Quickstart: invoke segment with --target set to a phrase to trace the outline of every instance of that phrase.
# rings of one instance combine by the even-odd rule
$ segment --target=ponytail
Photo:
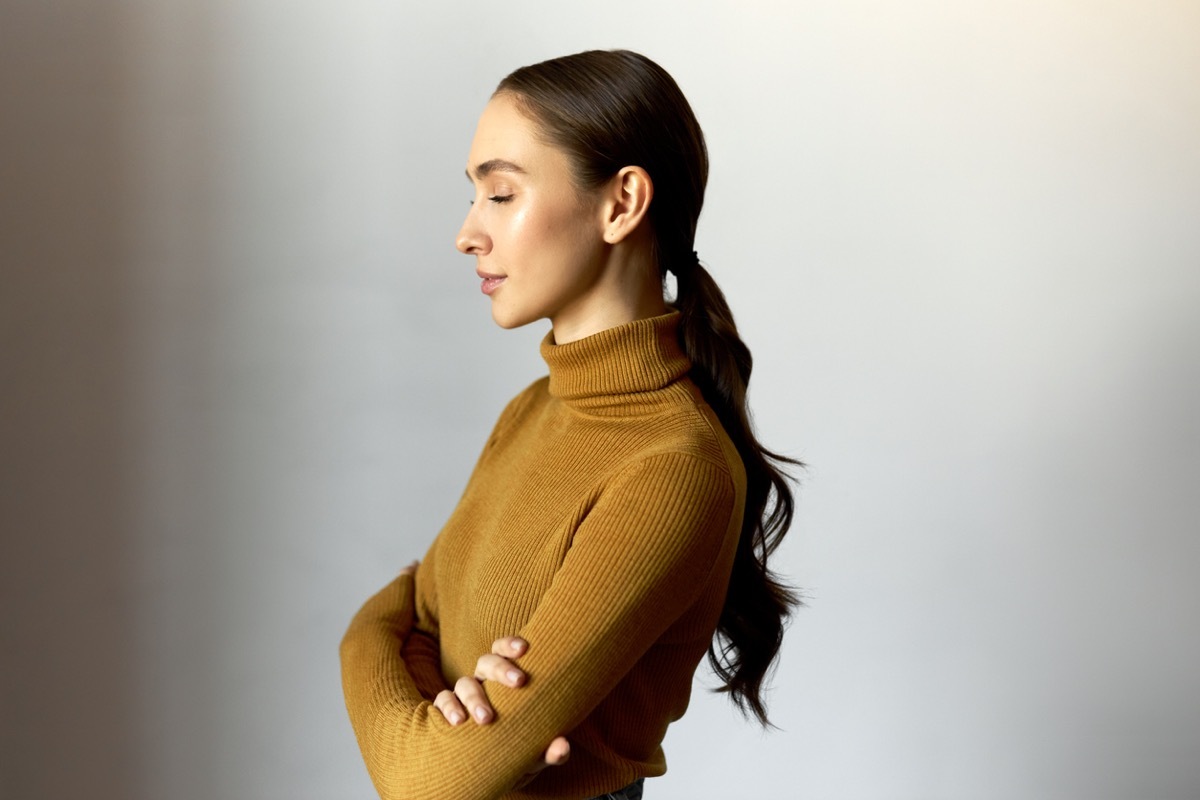
[[[772,452],[757,442],[749,417],[746,396],[752,365],[751,353],[739,337],[734,320],[723,293],[693,253],[673,268],[678,286],[674,305],[681,313],[680,342],[693,364],[691,376],[703,393],[741,457],[748,481],[743,523],[725,603],[708,655],[709,664],[725,684],[718,691],[726,693],[743,714],[752,713],[764,727],[770,725],[761,693],[762,685],[781,646],[785,621],[800,602],[798,594],[770,571],[766,562],[782,540],[794,517],[794,500],[784,466],[804,467],[800,461]]]

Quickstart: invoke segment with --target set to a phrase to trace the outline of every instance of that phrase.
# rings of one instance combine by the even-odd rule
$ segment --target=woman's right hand
[[[458,725],[470,716],[479,724],[488,724],[495,716],[481,683],[484,680],[493,680],[516,689],[524,683],[525,675],[511,659],[519,657],[525,653],[529,643],[518,637],[503,637],[493,642],[491,652],[478,658],[474,676],[464,676],[457,681],[454,690],[444,690],[435,697],[434,706],[451,725]],[[543,755],[526,770],[526,780],[547,766],[559,766],[569,759],[570,748],[568,740],[560,735],[551,741]]]

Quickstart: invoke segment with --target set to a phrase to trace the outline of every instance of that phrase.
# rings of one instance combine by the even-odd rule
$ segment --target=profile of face
[[[589,313],[603,271],[605,258],[604,211],[599,195],[581,191],[574,185],[567,155],[540,139],[536,125],[521,109],[512,95],[500,94],[490,99],[480,118],[468,156],[467,174],[474,188],[474,199],[455,241],[459,251],[474,256],[483,291],[490,296],[493,318],[503,328],[514,328],[546,317],[555,322]]]

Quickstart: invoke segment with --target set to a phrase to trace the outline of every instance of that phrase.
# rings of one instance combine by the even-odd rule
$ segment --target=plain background
[[[797,524],[776,563],[810,598],[790,629],[770,701],[780,731],[765,735],[737,718],[702,671],[690,712],[667,736],[668,775],[647,784],[647,798],[1193,798],[1200,795],[1200,524],[1200,7],[1190,2],[1103,0],[495,3],[5,0],[0,24],[0,524],[0,797],[243,800],[373,797],[341,703],[336,643],[356,606],[424,548],[447,517],[502,403],[545,369],[535,349],[546,323],[509,333],[494,327],[469,260],[452,249],[471,192],[462,172],[475,121],[496,81],[516,66],[589,47],[632,47],[660,61],[681,83],[709,137],[713,168],[697,249],[727,293],[757,363],[751,398],[763,441],[807,461]]]

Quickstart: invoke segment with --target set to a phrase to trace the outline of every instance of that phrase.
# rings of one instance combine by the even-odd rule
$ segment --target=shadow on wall
[[[0,293],[0,741],[0,796],[6,798],[139,797],[137,678],[131,512],[130,454],[129,307],[127,188],[122,171],[120,133],[123,95],[118,11],[114,3],[25,3],[6,7],[0,33]]]

